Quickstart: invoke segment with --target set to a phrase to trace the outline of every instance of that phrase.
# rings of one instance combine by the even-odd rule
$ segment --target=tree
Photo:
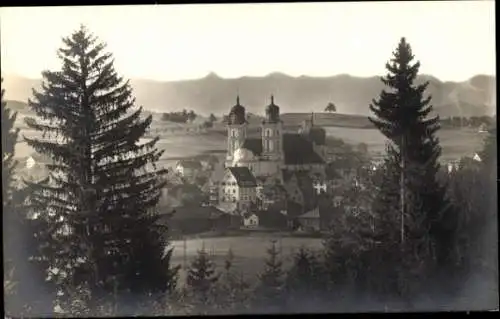
[[[217,118],[212,112],[209,117],[209,121],[212,122],[212,123],[217,121]]]
[[[215,286],[215,301],[214,303],[221,312],[234,314],[237,311],[241,313],[241,311],[247,309],[250,296],[250,284],[244,279],[242,274],[236,271],[234,267],[234,259],[235,257],[231,249],[229,249],[224,262],[224,269],[219,278]]]
[[[188,269],[187,280],[187,284],[193,295],[197,304],[205,310],[209,303],[210,293],[212,290],[219,277],[216,273],[214,265],[210,259],[204,247],[198,251],[197,256],[193,261]]]
[[[31,189],[30,210],[50,225],[41,240],[45,245],[50,266],[58,271],[51,280],[61,287],[63,295],[59,298],[65,311],[69,311],[72,300],[84,288],[90,291],[88,308],[92,310],[103,300],[112,299],[115,305],[120,304],[119,310],[128,311],[125,306],[132,308],[144,298],[168,292],[174,288],[176,269],[170,266],[171,250],[168,251],[167,227],[159,224],[155,208],[164,185],[166,170],[156,168],[155,164],[163,152],[156,149],[157,138],[143,144],[139,142],[151,124],[152,117],[141,118],[142,108],[136,108],[129,82],[118,76],[114,68],[111,54],[104,52],[105,46],[83,26],[63,40],[64,46],[57,52],[62,64],[62,71],[44,71],[41,92],[33,90],[33,98],[28,104],[38,117],[26,121],[27,127],[42,133],[42,138],[24,138],[38,152],[53,158],[54,164],[49,165],[50,178],[38,183],[28,182]]]
[[[437,182],[436,175],[440,168],[438,160],[441,150],[436,133],[439,128],[439,117],[428,118],[432,110],[431,97],[423,98],[424,93],[429,83],[414,85],[420,66],[419,62],[412,63],[414,58],[410,45],[402,38],[390,62],[385,65],[389,72],[381,81],[388,87],[382,91],[378,100],[373,100],[370,109],[376,116],[368,118],[391,142],[388,146],[388,159],[386,163],[386,176],[374,205],[377,214],[391,216],[390,211],[397,207],[397,214],[392,218],[398,218],[401,249],[412,251],[408,256],[418,256],[419,264],[422,260],[431,261],[433,249],[437,248],[436,256],[441,264],[448,262],[449,245],[453,230],[452,223],[453,215],[445,196],[445,187]],[[403,262],[409,261],[401,257]]]
[[[192,122],[196,119],[197,115],[192,109],[187,115],[187,117],[188,121]]]
[[[326,112],[337,112],[337,110],[335,104],[331,102],[329,102],[325,109]]]
[[[3,206],[7,205],[12,195],[12,193],[14,178],[14,171],[16,163],[14,156],[15,146],[17,142],[19,132],[19,128],[14,128],[17,116],[17,112],[14,113],[8,108],[4,99],[4,91],[2,87],[1,94],[1,119],[2,141],[2,188]],[[1,78],[1,82],[3,83],[3,78]]]
[[[496,125],[489,128],[486,136],[484,140],[484,145],[482,151],[478,154],[481,160],[485,167],[491,170],[490,172],[496,176],[497,151],[497,136]]]
[[[36,316],[42,313],[52,313],[52,307],[51,303],[54,291],[54,287],[45,283],[46,271],[43,259],[36,258],[38,254],[37,244],[40,244],[35,234],[40,233],[47,225],[31,218],[25,214],[23,205],[28,193],[23,185],[15,178],[16,161],[14,159],[19,130],[14,127],[17,113],[12,114],[3,98],[4,90],[2,89],[1,94],[2,160],[3,225],[4,259],[4,284],[6,312],[9,316]]]
[[[279,256],[279,252],[276,246],[276,242],[274,239],[267,251],[268,257],[265,262],[265,269],[259,276],[259,284],[255,293],[256,301],[258,307],[261,307],[265,310],[271,310],[278,309],[282,305],[284,278],[284,273],[282,267],[282,262]]]
[[[318,299],[323,291],[324,278],[320,264],[314,253],[302,247],[301,247],[297,253],[293,256],[294,258],[292,267],[287,272],[285,282],[286,292],[289,306],[292,306],[295,310],[304,311],[303,307],[309,303],[317,304]]]

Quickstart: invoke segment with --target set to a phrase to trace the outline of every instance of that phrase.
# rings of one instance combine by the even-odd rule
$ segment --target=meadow
[[[478,133],[477,129],[464,128],[460,129],[442,128],[437,134],[443,150],[442,155],[442,159],[454,159],[466,156],[472,157],[474,153],[482,149],[482,145],[484,137],[484,133]],[[362,142],[367,144],[369,152],[374,153],[384,153],[387,139],[377,129],[368,129],[341,127],[332,127],[325,127],[327,135],[341,139],[349,144],[356,145]]]

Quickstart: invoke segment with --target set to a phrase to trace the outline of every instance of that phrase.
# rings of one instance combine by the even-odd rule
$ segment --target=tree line
[[[183,111],[177,112],[163,113],[162,116],[162,120],[165,121],[169,121],[177,123],[183,123],[192,122],[196,119],[198,115],[192,110],[188,111],[185,109],[181,110]]]
[[[37,181],[17,180],[15,172],[14,148],[19,131],[14,128],[15,116],[6,106],[2,96],[2,143],[4,247],[4,281],[6,314],[10,316],[62,316],[158,314],[239,312],[247,308],[249,312],[318,311],[346,311],[360,308],[367,299],[384,305],[396,300],[411,308],[416,297],[434,293],[455,297],[457,292],[467,288],[465,279],[473,274],[489,282],[498,283],[496,209],[496,126],[489,130],[478,162],[465,158],[457,171],[440,177],[439,157],[442,149],[436,136],[440,122],[439,117],[428,117],[432,110],[431,99],[424,96],[428,83],[414,84],[420,65],[414,58],[409,44],[402,38],[387,65],[388,74],[381,79],[386,87],[370,106],[373,116],[369,119],[390,141],[384,163],[363,185],[353,184],[347,194],[351,194],[352,205],[360,205],[359,211],[336,213],[329,234],[318,252],[298,251],[290,268],[285,269],[274,244],[269,250],[264,271],[251,286],[238,274],[234,275],[230,257],[222,273],[217,273],[205,252],[201,250],[189,269],[185,288],[178,286],[179,267],[173,264],[168,227],[159,222],[158,202],[168,172],[155,166],[164,151],[156,148],[158,137],[141,145],[139,141],[151,124],[152,117],[141,118],[142,108],[136,107],[131,86],[114,69],[112,56],[98,39],[83,26],[64,39],[58,53],[63,71],[44,71],[42,89],[34,91],[28,105],[37,116],[25,123],[32,129],[40,132],[42,137],[23,139],[38,152],[51,157],[55,162],[48,166],[50,177]]]
[[[495,118],[491,116],[477,116],[465,117],[454,116],[441,119],[441,125],[449,127],[463,127],[480,128],[481,126],[490,127],[495,124]]]

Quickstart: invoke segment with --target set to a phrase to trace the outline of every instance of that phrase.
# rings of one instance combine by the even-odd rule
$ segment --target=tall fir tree
[[[219,275],[216,273],[215,266],[209,257],[204,247],[198,251],[197,256],[193,261],[188,270],[187,279],[187,285],[194,298],[196,305],[200,311],[207,311],[208,309],[210,298],[210,294],[219,278]]]
[[[9,203],[12,199],[12,194],[14,178],[14,171],[16,163],[14,159],[14,153],[19,133],[19,128],[15,128],[14,126],[17,116],[17,112],[13,112],[7,107],[7,103],[4,99],[4,90],[2,84],[1,95],[1,107],[2,153],[2,198],[4,206],[9,205]],[[0,79],[3,85],[3,78]]]
[[[384,214],[391,217],[393,224],[396,218],[399,224],[398,230],[403,249],[409,249],[421,260],[435,256],[440,264],[448,262],[453,228],[451,221],[454,217],[453,212],[445,196],[446,188],[437,181],[436,175],[440,168],[438,160],[441,150],[436,133],[439,128],[439,116],[430,117],[432,110],[431,97],[424,98],[424,94],[429,82],[415,84],[421,63],[413,61],[414,57],[410,46],[403,37],[386,67],[389,72],[381,81],[388,87],[382,91],[379,98],[370,104],[370,110],[376,115],[369,120],[390,140],[385,168],[386,172],[374,208],[380,216]]]
[[[6,226],[11,224],[10,216],[12,213],[12,192],[13,188],[15,163],[13,158],[14,156],[15,145],[17,141],[19,129],[14,129],[14,124],[18,113],[12,113],[8,107],[4,98],[4,90],[2,84],[1,95],[1,119],[2,141],[2,191],[3,211],[2,215],[3,219],[3,241],[6,245],[9,241],[6,230],[10,229]],[[5,288],[12,288],[12,282],[10,278],[13,271],[12,258],[9,258],[10,249],[9,245],[7,245],[4,263],[4,273],[8,276],[5,276],[4,281]],[[7,296],[12,289],[7,289],[6,289]],[[3,78],[0,79],[3,85]]]
[[[308,305],[317,306],[319,305],[319,298],[324,291],[324,275],[323,270],[319,261],[314,253],[303,247],[301,247],[298,252],[294,255],[292,267],[286,272],[285,283],[285,287],[288,309],[294,309],[298,311],[304,311],[304,307]],[[310,309],[318,311],[318,309]]]
[[[257,310],[268,311],[279,311],[284,306],[283,302],[284,292],[284,278],[283,263],[280,257],[280,253],[277,247],[275,239],[273,240],[270,247],[267,250],[267,258],[265,261],[265,267],[263,271],[259,276],[259,282],[255,292],[255,299]]]
[[[216,283],[214,293],[215,299],[214,304],[217,308],[218,312],[226,313],[227,314],[236,312],[241,313],[247,310],[249,297],[250,297],[250,286],[241,273],[237,272],[234,266],[235,255],[233,253],[232,249],[229,249],[224,262],[224,269],[221,273]]]
[[[18,163],[14,160],[15,148],[19,135],[19,129],[15,127],[17,113],[12,113],[4,99],[4,91],[2,87],[1,94],[2,159],[3,231],[4,255],[4,285],[6,314],[13,317],[46,315],[51,313],[52,304],[53,288],[45,283],[44,261],[34,258],[38,255],[37,246],[38,240],[34,234],[46,227],[46,225],[30,218],[25,212],[23,204],[27,196],[27,192],[20,180],[16,176],[18,172],[16,167]]]
[[[90,308],[94,308],[101,298],[112,298],[116,302],[133,308],[135,303],[152,294],[162,294],[174,288],[176,270],[170,266],[171,251],[167,252],[168,242],[168,229],[157,222],[158,218],[155,208],[164,184],[165,169],[157,169],[155,164],[163,152],[155,148],[158,138],[145,142],[141,139],[152,122],[152,117],[141,118],[142,108],[136,107],[129,82],[122,79],[115,71],[111,54],[105,52],[105,46],[82,25],[80,29],[63,39],[63,47],[57,51],[63,66],[60,71],[44,71],[41,91],[33,91],[33,98],[28,104],[38,117],[26,120],[28,127],[42,133],[42,138],[25,138],[28,144],[38,152],[51,157],[55,162],[49,166],[50,178],[38,183],[28,183],[31,190],[30,209],[51,225],[39,240],[45,245],[51,266],[57,270],[53,281],[59,284],[64,295],[61,299],[71,299],[70,292],[86,287],[90,290],[91,301]]]

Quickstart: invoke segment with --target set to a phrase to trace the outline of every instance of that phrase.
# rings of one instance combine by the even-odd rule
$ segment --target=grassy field
[[[465,129],[442,129],[437,133],[443,150],[442,154],[444,158],[459,158],[463,156],[473,156],[475,152],[481,150],[484,137],[484,134],[478,132],[474,129],[463,128]],[[366,129],[339,127],[325,127],[328,136],[332,136],[343,140],[347,143],[355,145],[362,142],[367,144],[370,152],[374,153],[385,152],[385,148],[386,138],[377,129]]]
[[[290,257],[301,247],[312,249],[317,249],[321,248],[322,240],[317,238],[280,237],[275,234],[260,234],[255,236],[206,238],[198,239],[187,239],[185,242],[181,240],[172,242],[174,249],[173,260],[174,264],[184,265],[184,257],[188,266],[202,246],[211,256],[212,261],[217,265],[219,271],[223,270],[223,266],[228,250],[231,249],[234,255],[234,266],[237,271],[243,272],[246,276],[251,277],[256,275],[262,271],[264,266],[264,261],[267,255],[267,250],[270,246],[273,239],[275,238],[278,249],[280,249],[283,256],[284,267],[287,267],[291,261]],[[182,281],[185,275],[184,271],[182,271],[180,280]]]

